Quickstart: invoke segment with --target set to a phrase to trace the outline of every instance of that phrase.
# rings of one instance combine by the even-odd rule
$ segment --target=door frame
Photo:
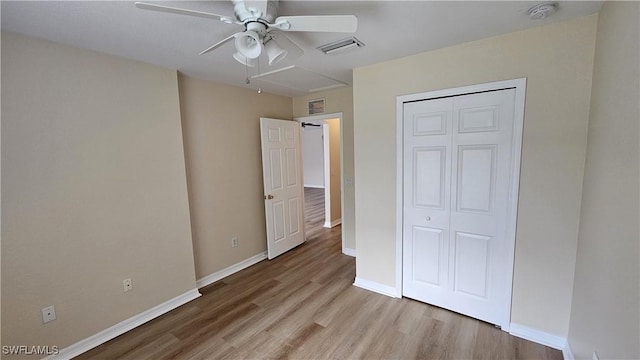
[[[397,172],[396,183],[396,297],[402,297],[403,265],[403,197],[404,159],[403,155],[404,145],[403,131],[404,127],[403,103],[447,97],[507,89],[515,89],[513,139],[512,137],[513,155],[511,166],[511,183],[509,193],[507,219],[508,267],[512,270],[507,276],[507,303],[503,304],[502,320],[500,324],[503,331],[509,331],[511,315],[513,280],[513,272],[515,256],[516,224],[517,216],[523,128],[526,87],[526,78],[499,81],[425,92],[407,95],[397,96],[396,101],[396,168]]]
[[[319,122],[323,122],[322,131],[323,129],[323,135],[326,135],[326,129],[328,125],[323,120],[335,119],[339,119],[340,127],[340,166],[341,216],[341,220],[344,215],[344,172],[343,141],[343,129],[344,125],[342,112],[337,112],[335,113],[322,114],[303,117],[297,117],[293,119],[299,123],[306,122],[311,122],[315,121]],[[325,197],[325,227],[331,227],[336,226],[341,223],[331,224],[330,215],[330,180],[329,169],[330,171],[329,141],[328,137],[324,136],[323,144],[324,160]],[[345,232],[341,230],[342,252],[344,253],[346,246]],[[326,226],[328,224],[331,226]]]

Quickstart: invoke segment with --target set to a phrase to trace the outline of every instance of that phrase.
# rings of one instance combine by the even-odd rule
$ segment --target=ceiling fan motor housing
[[[247,31],[252,31],[260,35],[261,38],[265,36],[267,32],[267,25],[259,21],[252,21],[245,24],[245,26]]]
[[[236,0],[232,0],[234,7],[234,12],[238,20],[242,22],[254,20],[257,21],[262,20],[268,23],[272,23],[275,19],[277,15],[278,0],[272,0],[266,1],[266,11],[263,12],[260,8],[253,6],[252,1]]]

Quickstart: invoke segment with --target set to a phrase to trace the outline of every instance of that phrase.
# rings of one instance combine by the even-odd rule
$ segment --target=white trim
[[[509,195],[510,200],[507,211],[508,215],[506,233],[507,237],[513,240],[508,243],[507,254],[508,263],[507,265],[511,272],[507,272],[505,281],[507,285],[507,294],[505,304],[506,313],[503,314],[503,331],[510,331],[513,282],[513,277],[515,257],[516,230],[518,207],[520,177],[521,169],[521,155],[522,149],[526,87],[526,78],[512,80],[507,82],[515,85],[514,114],[514,123],[512,141],[513,156],[512,159],[512,167],[511,192]]]
[[[338,118],[342,119],[343,113],[341,112],[337,112],[333,113],[325,114],[320,114],[307,116],[294,118],[294,121],[301,122],[308,122],[321,121],[325,120]]]
[[[563,357],[566,360],[575,360],[575,358],[571,348],[567,340],[566,346],[562,349]]]
[[[515,88],[513,142],[513,156],[511,184],[507,223],[507,235],[510,239],[507,250],[508,266],[512,271],[506,275],[507,298],[500,325],[503,331],[509,331],[511,320],[511,304],[513,281],[513,272],[515,256],[515,243],[518,202],[520,169],[526,86],[526,78],[514,79],[432,91],[409,95],[397,96],[396,103],[396,218],[396,291],[401,298],[402,290],[402,266],[403,258],[402,254],[403,224],[403,173],[404,169],[403,158],[403,104],[410,101],[423,100],[478,92],[511,88]]]
[[[325,222],[323,226],[326,228],[332,228],[336,226],[341,224],[341,218],[340,218],[330,222]]]
[[[343,253],[344,254],[352,257],[356,257],[356,251],[355,249],[347,248],[343,247],[342,251]]]
[[[304,184],[303,186],[306,188],[312,188],[323,189],[326,187],[323,185],[310,185]]]
[[[267,252],[265,251],[230,266],[219,271],[213,273],[202,278],[197,280],[196,284],[199,289],[240,271],[257,263],[266,259],[267,259]]]
[[[340,199],[341,211],[341,217],[345,215],[345,210],[344,206],[345,202],[344,164],[344,125],[343,116],[341,112],[339,117],[340,129],[340,155],[339,153],[340,161],[340,189],[341,195]],[[341,246],[344,252],[346,249],[346,241],[344,227],[341,230]],[[353,252],[355,258],[355,249]],[[340,221],[341,225],[343,223]]]
[[[49,356],[44,359],[70,359],[88,351],[110,340],[166,313],[180,306],[201,296],[197,289],[194,289],[167,301],[112,326],[91,336],[60,350],[58,354]]]
[[[322,136],[323,144],[324,167],[323,171],[325,187],[324,195],[325,217],[325,224],[330,223],[332,215],[331,212],[331,197],[332,190],[331,181],[331,144],[331,137],[330,124],[323,122],[322,125],[323,138]]]
[[[402,295],[403,273],[403,206],[404,189],[403,185],[404,171],[404,126],[403,128],[404,111],[403,107],[404,101],[397,97],[396,104],[396,285],[396,293]]]
[[[387,296],[397,298],[402,296],[397,296],[396,289],[394,286],[390,286],[371,281],[356,277],[353,285],[361,288],[381,294]]]
[[[547,333],[546,332],[515,323],[511,323],[510,326],[509,334],[527,340],[550,347],[555,349],[562,350],[567,346],[567,341],[564,337]]]

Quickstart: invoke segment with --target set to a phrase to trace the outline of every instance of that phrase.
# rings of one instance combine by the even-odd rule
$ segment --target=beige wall
[[[195,281],[176,72],[138,62],[8,33],[2,33],[2,345],[56,345],[63,348],[195,288]],[[58,320],[42,325],[40,308],[55,304]],[[122,280],[133,278],[134,290],[124,294]]]
[[[356,271],[359,278],[395,287],[396,262],[396,96],[493,81],[526,77],[527,84],[517,229],[512,310],[512,322],[565,337],[568,330],[585,151],[591,80],[597,15],[499,36],[360,68],[354,69],[354,115],[356,191],[356,239],[358,252]]]
[[[576,358],[591,359],[592,351],[597,351],[601,359],[640,359],[640,325],[639,228],[639,150],[640,95],[639,30],[640,8],[638,2],[606,2],[599,13],[585,172],[570,330],[569,343]]]
[[[309,116],[307,104],[309,100],[321,98],[325,98],[325,113],[333,113],[342,112],[343,115],[341,127],[343,157],[342,162],[343,183],[342,188],[344,199],[344,211],[341,215],[342,221],[342,229],[347,249],[356,250],[355,237],[355,195],[353,183],[354,179],[353,114],[353,89],[349,86],[293,98],[293,114],[295,118]]]
[[[181,107],[191,214],[196,275],[198,279],[230,266],[266,250],[266,235],[259,121],[260,117],[292,119],[292,99],[251,90],[187,77],[180,75],[179,80]],[[235,235],[240,243],[237,248],[231,248],[231,239]]]

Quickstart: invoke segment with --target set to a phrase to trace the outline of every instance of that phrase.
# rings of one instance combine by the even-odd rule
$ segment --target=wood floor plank
[[[158,358],[161,354],[166,353],[171,346],[179,344],[180,340],[168,332],[155,339],[139,347],[133,348],[118,357],[124,360],[141,360],[146,359],[153,360]]]
[[[441,349],[448,333],[449,327],[445,322],[424,315],[420,320],[415,332],[409,335],[401,356],[409,359],[441,359],[443,351]]]
[[[244,343],[251,337],[257,335],[257,333],[269,330],[270,326],[281,322],[293,313],[300,307],[304,300],[313,295],[315,291],[319,290],[320,286],[309,281],[294,294],[280,300],[274,306],[268,307],[263,307],[260,313],[247,319],[240,327],[228,326],[232,330],[228,332],[224,330],[221,333],[224,339],[237,346],[241,346]]]
[[[368,331],[368,326],[374,318],[370,310],[377,314],[385,300],[385,299],[375,296],[371,297],[367,296],[360,306],[355,306],[351,307],[346,311],[341,313],[329,323],[325,330],[328,334],[320,346],[316,351],[317,354],[323,354],[329,358],[340,359],[349,357],[354,352],[356,347],[362,342],[364,333]]]
[[[149,343],[164,334],[169,332],[176,324],[197,317],[201,310],[192,304],[183,305],[180,309],[182,311],[174,311],[167,313],[128,332],[104,344],[76,357],[76,359],[99,359],[124,358],[128,353]]]
[[[417,328],[422,317],[429,306],[419,302],[404,298],[401,304],[403,310],[396,319],[393,320],[392,326],[402,333],[407,335],[415,333],[416,328]]]
[[[271,324],[267,330],[271,333],[280,337],[286,339],[311,323],[316,323],[313,319],[314,315],[322,310],[324,306],[330,303],[346,289],[352,286],[350,281],[336,281],[331,284],[325,286],[311,296],[301,301],[298,307],[289,313],[286,317],[279,320],[279,322]]]
[[[447,310],[409,299],[395,299],[352,286],[355,276],[355,259],[341,253],[341,227],[324,228],[324,189],[305,189],[306,243],[272,260],[266,260],[201,289],[201,297],[81,355],[79,359],[365,359],[523,359],[558,360],[563,359],[560,351],[514,337],[490,325]]]
[[[386,298],[381,301],[378,307],[373,309],[374,313],[379,316],[371,316],[371,313],[367,311],[363,320],[356,324],[357,329],[351,331],[351,344],[346,344],[349,346],[343,346],[334,352],[334,356],[340,358],[362,358],[366,353],[368,349],[372,347],[384,337],[388,329],[388,324],[392,323],[393,319],[397,318],[402,310],[401,299]]]
[[[191,343],[181,342],[178,346],[174,346],[165,353],[160,355],[159,359],[165,360],[192,359],[205,359],[220,358],[226,356],[236,350],[236,348],[217,336],[208,337],[206,341],[195,341]]]
[[[464,317],[454,323],[453,329],[450,335],[450,351],[452,359],[473,359],[473,355],[476,339],[477,329],[479,325],[479,321],[471,318]]]

